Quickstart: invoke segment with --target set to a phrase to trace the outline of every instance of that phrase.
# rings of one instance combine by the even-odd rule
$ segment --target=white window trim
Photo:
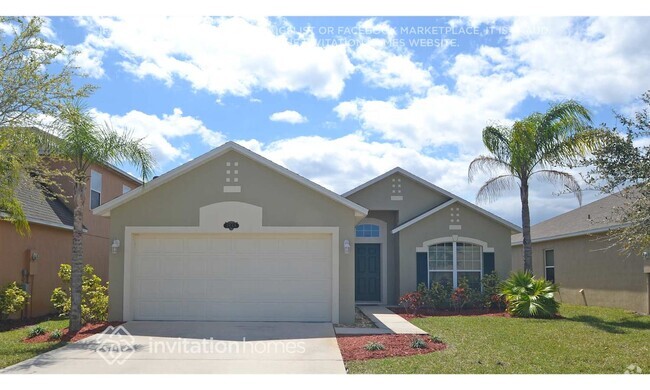
[[[91,169],[90,181],[89,202],[90,209],[94,209],[101,206],[102,205],[101,198],[102,200],[103,184],[103,175],[99,172],[92,170]],[[97,192],[99,195],[99,203],[96,207],[92,208],[92,192]],[[99,179],[99,187],[100,187],[99,191],[93,189],[93,174],[98,175]]]
[[[386,229],[381,227],[380,224],[372,222],[365,222],[363,223],[359,223],[355,228],[355,237],[358,238],[381,238],[382,236],[382,232]],[[378,235],[376,236],[367,236],[369,237],[363,236],[357,236],[357,228],[361,226],[376,226],[378,229]]]
[[[483,277],[483,263],[482,259],[483,251],[482,246],[474,243],[470,243],[465,241],[452,241],[452,270],[433,270],[429,267],[430,257],[429,247],[435,245],[448,243],[450,241],[440,242],[427,246],[427,285],[431,286],[431,279],[430,281],[431,272],[452,272],[452,278],[453,288],[458,288],[458,272],[480,272],[480,279],[484,278]],[[480,264],[480,270],[458,270],[457,257],[457,244],[460,243],[467,243],[480,246],[481,250],[479,258]]]
[[[548,280],[547,275],[547,270],[552,267],[555,272],[555,262],[554,249],[545,249],[543,253],[544,255],[544,277],[547,281]],[[550,266],[547,265],[547,252],[551,252],[549,251],[553,252],[554,260],[554,265]],[[553,282],[555,282],[556,276],[554,271],[554,278]]]

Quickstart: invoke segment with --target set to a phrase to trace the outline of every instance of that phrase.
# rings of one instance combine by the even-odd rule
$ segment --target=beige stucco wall
[[[648,304],[647,276],[643,273],[644,261],[641,256],[621,256],[616,248],[603,250],[610,244],[604,240],[604,235],[582,236],[542,242],[533,244],[533,271],[535,275],[544,276],[544,250],[554,250],[555,266],[555,279],[560,288],[559,300],[571,304],[582,305],[586,304],[591,306],[617,307],[639,312],[648,313]],[[523,270],[522,245],[511,246],[513,269]],[[584,289],[584,299],[579,290]]]
[[[416,290],[416,248],[421,247],[425,241],[445,237],[451,237],[455,235],[480,240],[486,242],[488,247],[494,248],[495,258],[495,269],[502,278],[509,276],[511,264],[510,228],[459,203],[455,203],[408,227],[399,232],[400,262],[400,295]],[[454,214],[460,214],[457,218],[455,215],[453,224],[461,225],[461,230],[450,230],[451,208],[454,208]],[[458,218],[461,222],[455,222]]]
[[[354,202],[363,206],[370,210],[399,210],[397,223],[401,224],[441,204],[450,199],[450,198],[442,194],[435,192],[421,184],[399,173],[395,173],[384,179],[346,197]],[[397,185],[398,182],[393,182],[393,179],[400,179],[401,189],[402,193],[391,193],[396,187],[392,187],[393,184]],[[403,196],[403,200],[399,201],[390,200],[392,195],[399,195]]]
[[[225,201],[237,201],[263,207],[263,226],[326,226],[339,228],[339,307],[340,323],[351,323],[354,319],[354,250],[345,255],[342,242],[347,239],[354,246],[354,227],[359,219],[353,210],[234,151],[230,151],[116,208],[111,211],[111,239],[117,238],[124,244],[124,227],[129,226],[199,226],[199,207]],[[123,298],[124,248],[120,247],[117,254],[110,254],[110,320],[120,320],[122,316]],[[223,193],[223,185],[241,185],[242,193]],[[225,181],[227,168],[237,172],[238,183]],[[238,167],[227,167],[226,162],[238,162]]]

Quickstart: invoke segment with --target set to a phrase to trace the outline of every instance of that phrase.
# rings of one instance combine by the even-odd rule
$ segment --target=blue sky
[[[117,128],[127,127],[146,139],[159,163],[157,174],[163,173],[231,139],[340,194],[398,165],[472,202],[485,177],[467,182],[467,164],[484,151],[480,138],[482,127],[493,122],[508,123],[560,100],[577,99],[593,111],[594,122],[614,124],[612,109],[629,114],[639,107],[638,96],[650,87],[650,49],[647,44],[650,28],[649,18],[564,18],[322,17],[261,18],[143,17],[48,17],[48,39],[78,51],[77,64],[88,76],[88,80],[101,88],[87,101],[98,120],[111,122]],[[575,199],[546,184],[534,182],[531,197],[533,223],[579,206]],[[480,205],[520,225],[518,194],[513,190],[495,203]],[[586,202],[599,196],[587,191]]]

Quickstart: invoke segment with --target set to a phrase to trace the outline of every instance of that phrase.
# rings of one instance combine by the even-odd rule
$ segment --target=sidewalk
[[[336,333],[340,335],[361,335],[384,334],[427,334],[426,332],[412,324],[399,315],[395,313],[383,306],[357,306],[361,312],[374,322],[377,328],[335,328]]]

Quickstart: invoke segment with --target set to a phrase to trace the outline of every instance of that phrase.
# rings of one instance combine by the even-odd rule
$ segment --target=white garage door
[[[132,290],[132,302],[135,320],[255,321],[301,321],[330,322],[332,317],[332,271],[331,236],[311,234],[290,235],[284,234],[229,234],[225,235],[175,234],[161,235],[134,235]]]

